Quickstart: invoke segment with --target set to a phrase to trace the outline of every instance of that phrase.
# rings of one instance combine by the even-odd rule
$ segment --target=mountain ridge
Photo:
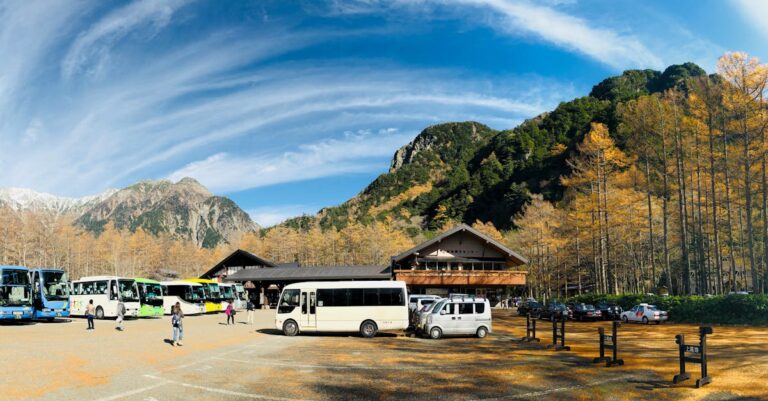
[[[118,229],[125,229],[133,232],[140,228],[151,234],[168,234],[175,238],[191,240],[199,247],[211,248],[221,243],[230,242],[242,234],[260,229],[251,219],[249,215],[230,199],[215,195],[194,179],[188,177],[175,182],[168,180],[144,180],[120,189],[111,189],[99,194],[80,198],[66,198],[22,188],[0,188],[0,207],[6,207],[18,212],[28,210],[60,216],[65,215],[72,217],[75,225],[98,234],[111,224]]]

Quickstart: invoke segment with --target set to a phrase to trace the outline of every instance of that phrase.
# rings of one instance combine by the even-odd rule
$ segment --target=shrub
[[[633,294],[611,295],[586,294],[569,299],[569,301],[594,304],[601,300],[606,300],[619,305],[626,310],[640,303],[647,303],[655,305],[663,310],[668,311],[670,320],[677,322],[725,324],[768,324],[768,295],[728,295],[708,297],[696,296],[668,296],[664,297],[652,295]]]

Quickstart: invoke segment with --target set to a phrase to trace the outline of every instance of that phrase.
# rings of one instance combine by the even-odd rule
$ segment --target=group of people
[[[183,328],[183,322],[184,314],[178,301],[171,309],[172,338],[171,346],[183,346],[182,342],[184,333]],[[92,332],[95,328],[94,323],[94,319],[96,315],[96,309],[92,300],[90,300],[86,307],[87,331]],[[117,309],[116,330],[120,331],[124,331],[124,319],[126,310],[123,303],[119,301]],[[227,325],[234,325],[236,312],[232,303],[229,303],[225,311],[227,319]],[[249,299],[246,306],[247,314],[247,324],[253,324],[253,319],[255,308],[255,304]]]

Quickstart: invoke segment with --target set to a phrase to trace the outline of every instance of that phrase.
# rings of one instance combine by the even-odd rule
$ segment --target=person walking
[[[93,300],[91,299],[86,307],[86,316],[88,324],[88,326],[87,330],[89,331],[93,331],[94,329],[94,322],[95,308],[93,304]]]
[[[227,325],[229,325],[231,320],[233,326],[235,323],[234,318],[235,312],[233,306],[234,305],[230,302],[227,307],[225,311],[225,313],[227,317]]]
[[[122,301],[119,301],[117,307],[117,314],[116,325],[115,329],[119,331],[123,331],[124,330],[124,326],[123,325],[125,312],[125,307]]]
[[[184,333],[183,328],[183,321],[184,315],[181,309],[180,303],[178,301],[172,308],[172,325],[173,329],[172,344],[174,346],[183,346],[182,342]]]
[[[252,300],[252,299],[249,298],[246,306],[247,310],[247,324],[253,325],[253,318],[254,314],[255,306]]]

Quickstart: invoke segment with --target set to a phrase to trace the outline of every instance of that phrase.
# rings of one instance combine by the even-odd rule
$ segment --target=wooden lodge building
[[[394,279],[406,282],[411,293],[424,293],[445,296],[451,293],[463,293],[487,297],[492,301],[499,300],[523,289],[526,284],[527,272],[516,268],[529,262],[525,258],[488,236],[469,226],[462,224],[392,258],[392,267]]]
[[[410,293],[425,293],[445,296],[451,293],[465,293],[487,297],[493,302],[513,294],[521,294],[526,284],[527,273],[517,268],[527,263],[526,259],[488,236],[466,225],[462,224],[392,258],[390,266],[351,266],[301,267],[297,263],[277,264],[246,251],[237,250],[203,274],[200,278],[242,283],[256,304],[268,301],[274,303],[283,287],[291,283],[307,281],[373,280],[400,280],[407,283]]]

